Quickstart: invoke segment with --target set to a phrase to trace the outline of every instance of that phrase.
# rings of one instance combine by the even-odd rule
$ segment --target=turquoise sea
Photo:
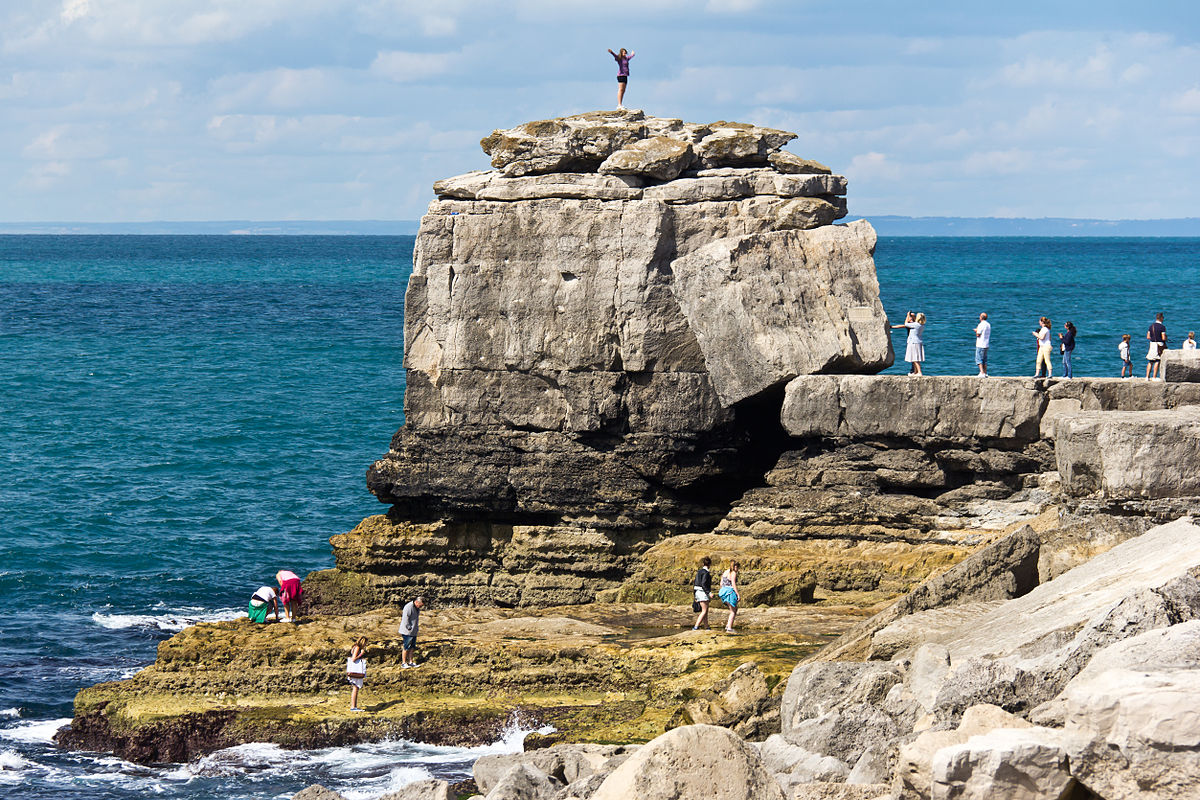
[[[365,489],[364,472],[402,422],[402,311],[413,237],[0,236],[0,796],[29,798],[276,798],[319,780],[356,800],[373,798],[419,776],[463,776],[479,750],[421,747],[402,742],[290,753],[268,745],[245,745],[187,765],[135,766],[104,755],[58,752],[49,738],[70,717],[73,693],[82,686],[131,674],[152,660],[157,643],[189,623],[238,615],[250,593],[283,566],[302,573],[332,565],[327,539],[382,508]],[[1133,334],[1135,363],[1144,369],[1144,335],[1154,312],[1164,311],[1173,348],[1200,323],[1194,288],[1200,281],[1200,239],[883,238],[875,254],[885,307],[897,322],[908,308],[928,314],[926,369],[930,374],[974,374],[972,329],[982,309],[993,321],[993,373],[1033,374],[1033,328],[1042,314],[1079,327],[1076,375],[1116,375],[1119,334]],[[519,746],[520,730],[489,751]]]

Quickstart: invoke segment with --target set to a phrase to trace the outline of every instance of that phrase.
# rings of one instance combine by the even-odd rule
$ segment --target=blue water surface
[[[403,421],[402,308],[414,241],[407,237],[0,236],[0,795],[33,798],[273,798],[318,780],[364,800],[423,774],[460,775],[477,752],[387,744],[294,753],[252,744],[186,766],[136,767],[110,757],[58,752],[48,741],[80,687],[128,675],[153,660],[156,643],[195,620],[230,618],[282,566],[301,574],[332,565],[327,539],[383,508],[365,489],[364,472]],[[1200,239],[884,238],[875,254],[884,305],[895,322],[909,309],[926,312],[927,373],[974,374],[973,328],[982,309],[993,321],[992,372],[1033,374],[1033,328],[1042,314],[1078,326],[1077,375],[1116,375],[1119,334],[1133,334],[1135,362],[1144,370],[1144,334],[1155,311],[1165,311],[1172,347],[1200,323],[1192,289],[1200,280]],[[896,332],[896,350],[904,355],[904,333]]]

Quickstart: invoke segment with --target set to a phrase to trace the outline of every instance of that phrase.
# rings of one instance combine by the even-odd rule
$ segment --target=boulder
[[[636,110],[619,110],[610,112],[595,112],[559,118],[528,122],[511,129],[494,131],[480,142],[482,148],[491,158],[492,166],[510,177],[551,172],[592,172],[612,153],[646,137],[645,114]]]
[[[703,167],[738,166],[766,164],[769,156],[797,136],[793,133],[741,123],[718,122],[709,124],[711,132],[694,147],[699,164]]]
[[[672,289],[703,354],[707,371],[723,404],[729,405],[803,374],[831,370],[877,371],[892,363],[892,350],[872,265],[875,235],[869,223],[861,221],[839,228],[827,227],[809,231],[788,231],[733,238],[715,242],[673,263]]]
[[[598,171],[603,174],[620,175],[645,175],[658,180],[669,181],[677,177],[695,158],[691,144],[680,140],[664,136],[655,136],[650,138],[640,140],[610,155],[599,167]]]
[[[1044,728],[1003,729],[969,739],[964,743],[944,747],[934,755],[932,763],[932,797],[938,800],[992,800],[999,797],[1008,800],[1061,800],[1067,797],[1075,782],[1068,770],[1067,757],[1060,732]]]
[[[346,800],[344,796],[321,785],[316,784],[307,787],[299,792],[292,796],[292,800]]]
[[[784,693],[781,711],[782,736],[789,742],[819,755],[832,756],[846,763],[854,763],[868,747],[879,742],[891,742],[900,733],[902,725],[893,714],[883,709],[885,699],[903,677],[898,665],[889,664],[841,662],[815,662],[799,665],[793,670]],[[911,729],[912,719],[906,719]]]
[[[1091,791],[1107,800],[1148,797],[1166,797],[1193,800],[1200,797],[1200,678],[1194,662],[1182,668],[1159,671],[1110,669],[1070,685],[1064,693],[1066,707],[1065,732],[1070,735],[1065,744],[1072,775]]]
[[[740,607],[799,605],[813,603],[816,584],[811,572],[803,571],[783,571],[759,578],[742,589],[739,601]]]
[[[473,767],[473,777],[481,792],[487,794],[514,767],[523,765],[534,769],[563,784],[571,784],[598,773],[609,771],[616,767],[615,759],[621,759],[636,750],[636,746],[601,745],[597,744],[565,744],[523,753],[490,755],[477,759]]]
[[[728,676],[684,703],[671,722],[672,726],[699,724],[707,724],[732,727],[761,713],[770,693],[766,678],[755,663],[749,662],[741,665]]]
[[[833,757],[819,755],[788,742],[780,734],[773,734],[764,741],[759,749],[764,765],[782,784],[845,781],[852,770],[847,764]]]
[[[966,710],[957,728],[952,730],[927,730],[922,732],[911,741],[900,746],[893,781],[894,795],[900,800],[923,800],[930,797],[933,790],[933,764],[935,755],[944,748],[962,744],[971,738],[1001,728],[1024,728],[1030,726],[1028,722],[995,706],[979,705]]]
[[[715,800],[784,800],[783,792],[754,749],[729,730],[712,725],[695,725],[674,729],[658,737],[642,747],[605,779],[590,800],[678,800],[685,797],[703,797]]]
[[[1160,369],[1163,380],[1167,382],[1180,382],[1195,383],[1200,382],[1200,350],[1167,350],[1162,355]]]
[[[511,767],[486,794],[487,800],[552,800],[563,785],[532,766],[522,763]]]
[[[1055,455],[1064,491],[1075,496],[1097,494],[1110,499],[1156,498],[1200,495],[1200,405],[1155,411],[1105,412],[1085,412],[1059,417],[1056,424]]]
[[[778,172],[790,174],[831,174],[832,170],[819,162],[801,157],[787,151],[779,151],[768,155],[768,163]]]
[[[377,800],[457,800],[457,796],[447,781],[432,779],[426,779],[413,782],[401,788],[400,790],[383,795]]]

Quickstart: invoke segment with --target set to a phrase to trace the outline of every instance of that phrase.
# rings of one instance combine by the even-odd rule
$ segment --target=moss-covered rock
[[[75,720],[58,741],[66,746],[113,751],[134,762],[177,761],[241,742],[268,741],[291,747],[329,746],[393,737],[436,743],[468,745],[495,740],[512,716],[557,728],[556,740],[623,743],[649,740],[660,733],[683,700],[729,676],[739,665],[752,660],[768,679],[778,682],[800,659],[864,616],[854,606],[752,609],[739,618],[739,636],[690,629],[694,618],[686,606],[618,604],[593,604],[589,606],[520,611],[491,608],[431,608],[423,615],[416,670],[400,668],[399,609],[387,607],[355,615],[309,617],[297,625],[251,623],[247,619],[193,626],[160,644],[156,662],[130,679],[91,687],[77,694]],[[344,667],[349,645],[361,635],[368,639],[366,684],[358,699],[366,714],[350,713]]]

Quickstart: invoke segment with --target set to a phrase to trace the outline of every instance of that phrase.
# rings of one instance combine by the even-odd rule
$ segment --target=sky
[[[848,177],[851,215],[1072,217],[1126,219],[1200,216],[1200,3],[1165,1],[929,2],[768,0],[509,0],[0,0],[0,182],[0,222],[60,221],[418,219],[432,197],[433,180],[489,165],[477,142],[496,127],[615,106],[615,66],[606,48],[635,50],[626,105],[695,122],[732,119],[796,131],[788,150],[822,162]]]

